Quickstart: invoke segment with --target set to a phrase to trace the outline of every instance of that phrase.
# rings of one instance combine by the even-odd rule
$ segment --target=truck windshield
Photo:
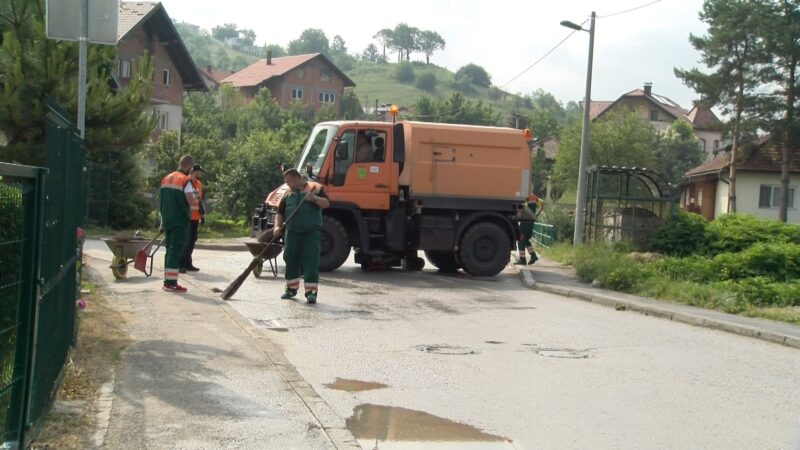
[[[303,148],[300,159],[298,162],[297,169],[304,174],[305,167],[310,164],[312,166],[314,174],[318,174],[324,161],[327,152],[332,140],[338,131],[338,126],[334,125],[317,125],[312,131]]]

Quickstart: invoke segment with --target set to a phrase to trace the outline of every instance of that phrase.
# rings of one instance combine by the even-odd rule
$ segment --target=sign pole
[[[89,33],[88,32],[88,4],[89,0],[81,0],[80,5],[80,18],[81,30],[79,38],[79,69],[78,80],[79,84],[78,89],[78,108],[77,126],[80,132],[80,135],[83,140],[85,133],[85,117],[86,113],[85,108],[86,98],[87,58]]]

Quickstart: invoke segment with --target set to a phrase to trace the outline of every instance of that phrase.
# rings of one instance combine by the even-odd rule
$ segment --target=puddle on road
[[[472,426],[456,422],[424,412],[396,407],[368,404],[363,404],[354,408],[352,416],[346,419],[346,426],[360,442],[363,448],[395,449],[421,448],[430,449],[454,448],[463,449],[502,449],[513,448],[510,440],[504,437],[486,433]]]
[[[327,388],[348,392],[358,392],[370,390],[386,388],[388,385],[380,383],[346,379],[336,378],[336,381],[332,383],[324,384]]]

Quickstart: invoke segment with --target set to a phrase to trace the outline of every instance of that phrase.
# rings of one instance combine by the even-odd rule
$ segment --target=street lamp
[[[589,139],[589,115],[591,100],[591,87],[595,22],[595,14],[594,10],[591,14],[590,30],[585,30],[581,26],[569,21],[563,21],[559,24],[568,28],[580,31],[587,31],[590,35],[586,82],[585,96],[584,101],[584,111],[580,152],[578,185],[577,190],[575,217],[575,225],[573,241],[574,245],[583,243],[583,232],[585,224],[586,195],[587,173]]]

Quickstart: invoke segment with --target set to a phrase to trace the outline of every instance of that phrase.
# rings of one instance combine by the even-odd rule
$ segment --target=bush
[[[633,264],[621,252],[614,252],[611,246],[600,244],[588,244],[576,248],[575,253],[569,262],[575,267],[576,273],[581,280],[590,282],[596,279],[602,280],[615,270],[623,266]]]
[[[701,216],[696,214],[679,211],[662,227],[655,232],[650,239],[648,247],[652,251],[664,254],[676,256],[687,256],[695,253],[700,249],[704,248],[706,244],[706,229],[707,221]]]
[[[784,283],[776,283],[765,277],[758,276],[739,280],[722,282],[718,285],[730,291],[734,294],[723,307],[726,312],[739,313],[752,306],[759,307],[783,307],[800,305],[800,282]]]
[[[747,214],[729,214],[721,217],[709,223],[706,228],[708,251],[712,256],[722,253],[730,253],[742,251],[758,242],[779,243],[789,243],[800,242],[800,225],[786,224],[775,220],[761,219]]]
[[[574,235],[574,215],[570,209],[557,204],[553,204],[545,207],[540,215],[540,221],[554,226],[555,238],[557,242],[571,242]]]
[[[779,282],[783,282],[800,278],[800,244],[779,244],[757,243],[739,253],[723,253],[713,257],[713,266],[718,275],[719,280],[735,280],[753,277],[762,277]]]
[[[643,264],[632,262],[628,263],[614,269],[605,275],[600,277],[600,281],[603,287],[624,292],[633,292],[635,287],[639,286],[643,282],[648,281],[653,275],[649,264]]]
[[[415,79],[415,73],[412,65],[406,61],[398,63],[395,69],[395,76],[400,82],[409,83],[413,83]]]
[[[425,72],[418,76],[416,80],[416,87],[425,91],[430,92],[434,91],[436,87],[437,83],[437,79],[434,73],[430,72]]]

